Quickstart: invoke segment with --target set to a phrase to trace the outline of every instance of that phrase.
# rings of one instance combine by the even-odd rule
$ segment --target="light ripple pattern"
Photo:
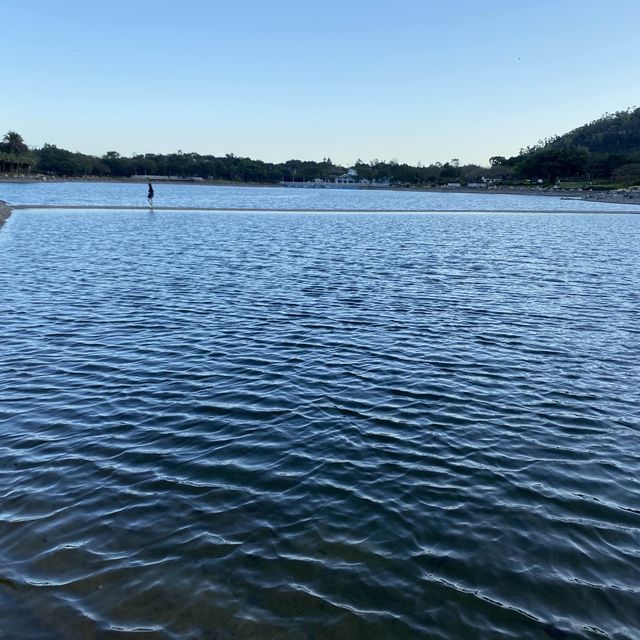
[[[562,197],[558,195],[520,195],[491,192],[479,193],[461,193],[441,191],[289,188],[279,187],[218,186],[204,184],[157,183],[155,187],[155,207],[189,207],[243,209],[311,210],[346,211],[352,210],[373,211],[389,210],[408,211],[493,211],[567,211],[576,212],[603,211],[640,213],[640,206],[621,197],[619,204]],[[57,182],[34,182],[0,183],[0,199],[13,205],[110,206],[122,207],[147,205],[147,188],[145,183],[61,181]]]
[[[163,212],[17,211],[0,234],[0,637],[59,638],[368,640],[425,638],[632,639],[640,635],[640,220],[632,215],[205,213]]]

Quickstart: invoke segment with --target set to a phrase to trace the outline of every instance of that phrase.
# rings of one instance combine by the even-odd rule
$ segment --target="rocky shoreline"
[[[578,196],[579,199],[591,202],[607,203],[612,204],[621,204],[640,205],[640,191],[628,191],[626,192],[616,192],[594,193]]]
[[[4,201],[0,201],[0,227],[2,227],[4,223],[8,218],[11,214],[12,210]]]

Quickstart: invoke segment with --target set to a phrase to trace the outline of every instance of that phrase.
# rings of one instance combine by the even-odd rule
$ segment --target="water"
[[[156,206],[181,206],[214,208],[328,210],[332,211],[357,210],[487,211],[500,210],[527,211],[629,211],[640,212],[640,206],[631,204],[611,204],[568,199],[551,196],[510,195],[493,193],[455,193],[378,190],[312,189],[268,187],[226,187],[191,184],[156,184],[154,188]],[[76,182],[38,183],[0,183],[0,199],[15,204],[82,205],[147,206],[147,184]]]
[[[16,211],[0,233],[0,630],[7,638],[311,639],[637,638],[640,627],[640,295],[640,217],[629,215],[112,212]]]

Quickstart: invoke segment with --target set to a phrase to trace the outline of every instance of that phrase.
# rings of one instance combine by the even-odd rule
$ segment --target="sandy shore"
[[[424,209],[364,209],[342,208],[338,209],[316,208],[294,208],[236,207],[220,206],[216,207],[196,206],[156,206],[152,207],[141,205],[92,205],[60,204],[52,205],[30,204],[14,205],[13,210],[52,210],[113,211],[146,211],[151,213],[165,211],[180,212],[253,212],[292,213],[361,213],[394,213],[398,214],[419,213],[441,214],[462,213],[474,213],[478,214],[495,213],[566,214],[593,214],[640,213],[640,208],[636,211],[626,210],[595,209],[591,210],[561,209],[539,209],[533,210],[511,209],[483,209],[479,210],[459,209],[436,209],[432,208]]]
[[[0,201],[0,228],[11,214],[12,210],[4,201]]]
[[[532,187],[514,187],[505,186],[489,189],[481,189],[469,187],[449,188],[429,188],[411,187],[403,188],[398,190],[437,193],[441,194],[450,193],[459,193],[483,195],[516,195],[550,197],[572,200],[580,200],[611,204],[640,205],[640,190],[630,191],[586,191],[579,189],[556,189]]]
[[[640,191],[625,193],[619,194],[615,192],[612,194],[611,192],[600,194],[589,194],[580,196],[579,199],[591,202],[631,205],[640,205]]]

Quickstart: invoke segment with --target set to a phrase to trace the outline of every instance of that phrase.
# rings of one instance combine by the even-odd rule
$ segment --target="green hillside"
[[[600,181],[616,186],[627,186],[640,183],[640,108],[632,108],[604,116],[573,130],[566,134],[545,140],[532,147],[521,150],[520,155],[507,159],[499,159],[499,164],[512,170],[516,177],[530,179],[541,179],[552,183],[559,179],[570,180]]]
[[[612,153],[627,154],[640,152],[640,108],[636,108],[605,115],[600,118],[578,128],[554,140],[553,144],[577,145],[586,147],[590,153]]]

